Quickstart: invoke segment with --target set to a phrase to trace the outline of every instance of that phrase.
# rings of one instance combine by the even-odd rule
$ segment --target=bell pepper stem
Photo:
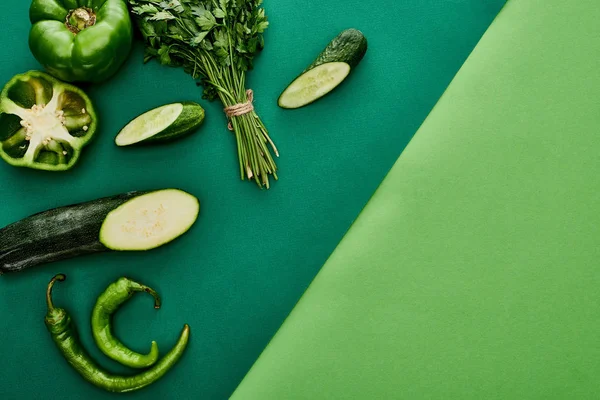
[[[96,15],[92,9],[85,7],[79,7],[81,8],[74,9],[69,12],[66,17],[65,25],[72,33],[76,34],[89,27],[93,26],[96,22]]]
[[[63,274],[58,274],[52,278],[48,285],[47,290],[46,296],[48,311],[52,311],[54,310],[54,306],[52,300],[52,289],[56,281],[64,281],[67,277]]]

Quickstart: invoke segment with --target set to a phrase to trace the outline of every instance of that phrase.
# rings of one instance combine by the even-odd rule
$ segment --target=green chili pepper
[[[115,376],[102,369],[88,354],[79,342],[75,327],[68,313],[63,309],[54,307],[51,296],[53,286],[56,281],[65,281],[66,275],[58,274],[49,282],[46,295],[48,311],[45,319],[45,323],[56,345],[69,364],[86,380],[96,386],[111,392],[128,392],[140,389],[155,382],[168,372],[178,361],[186,349],[190,332],[189,326],[186,324],[177,343],[172,350],[151,368],[139,374],[131,376]]]
[[[45,73],[37,71],[31,71],[15,76],[5,85],[0,95],[0,156],[8,163],[15,166],[51,171],[64,171],[73,167],[78,160],[83,147],[87,145],[96,132],[98,122],[92,102],[82,90],[73,85],[62,82]]]
[[[92,313],[92,331],[94,339],[97,345],[104,354],[116,361],[124,365],[134,368],[142,368],[149,367],[157,361],[159,353],[157,344],[154,340],[151,345],[151,351],[146,355],[140,354],[129,349],[113,336],[112,330],[110,324],[112,314],[117,311],[120,306],[137,292],[146,292],[152,295],[155,300],[155,308],[158,309],[161,303],[158,295],[153,289],[124,277],[113,283],[99,296]]]
[[[132,46],[133,30],[126,2],[122,0],[33,0],[30,7],[29,15],[32,26],[29,37],[29,46],[33,55],[51,74],[64,81],[101,82],[113,76],[128,57]]]

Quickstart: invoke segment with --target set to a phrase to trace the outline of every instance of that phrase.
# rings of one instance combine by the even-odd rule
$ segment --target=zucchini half
[[[290,109],[299,108],[310,104],[331,92],[343,82],[364,57],[368,47],[367,40],[361,32],[355,29],[347,29],[334,38],[312,64],[284,90],[278,100],[278,105],[283,108]]]
[[[38,265],[57,261],[81,255],[112,250],[121,251],[141,251],[156,248],[172,241],[187,232],[197,219],[200,207],[198,199],[190,194],[177,189],[165,189],[153,191],[137,191],[45,211],[31,216],[0,229],[0,274],[20,271]]]

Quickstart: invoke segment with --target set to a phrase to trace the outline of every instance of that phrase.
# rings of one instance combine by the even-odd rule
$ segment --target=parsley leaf
[[[213,28],[216,24],[216,20],[212,13],[210,12],[211,11],[205,10],[202,15],[196,18],[196,21],[201,29],[205,30],[209,30]]]
[[[190,43],[194,47],[199,45],[205,38],[209,33],[208,31],[204,32],[201,32],[194,37],[192,39]]]
[[[171,12],[165,11],[161,11],[156,13],[155,13],[148,19],[151,20],[155,21],[170,20],[177,18],[170,13]]]
[[[145,13],[151,13],[153,14],[158,12],[157,8],[154,5],[150,4],[143,4],[143,5],[132,7],[133,11],[138,14],[141,15]]]

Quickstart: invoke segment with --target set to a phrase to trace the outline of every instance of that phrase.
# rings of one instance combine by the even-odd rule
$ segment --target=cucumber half
[[[342,83],[365,56],[368,47],[367,40],[361,32],[355,29],[347,29],[334,38],[310,66],[285,89],[279,98],[278,105],[283,108],[292,109],[303,107],[323,97],[332,91]]]
[[[294,109],[307,105],[322,97],[333,90],[336,87],[349,75],[351,68],[347,63],[341,62],[333,62],[320,65],[301,75],[288,86],[279,99],[279,106],[283,108]]]
[[[148,111],[132,120],[120,131],[115,140],[116,146],[128,146],[138,144],[173,140],[184,136],[196,131],[199,126],[203,123],[205,115],[204,109],[198,104],[193,102],[180,102],[178,103],[173,103],[158,107]]]
[[[87,254],[115,250],[149,250],[165,244],[184,234],[195,222],[199,213],[199,202],[194,196],[178,189],[165,189],[155,191],[131,192],[83,203],[52,209],[31,216],[0,229],[0,274],[20,271],[35,266]]]

